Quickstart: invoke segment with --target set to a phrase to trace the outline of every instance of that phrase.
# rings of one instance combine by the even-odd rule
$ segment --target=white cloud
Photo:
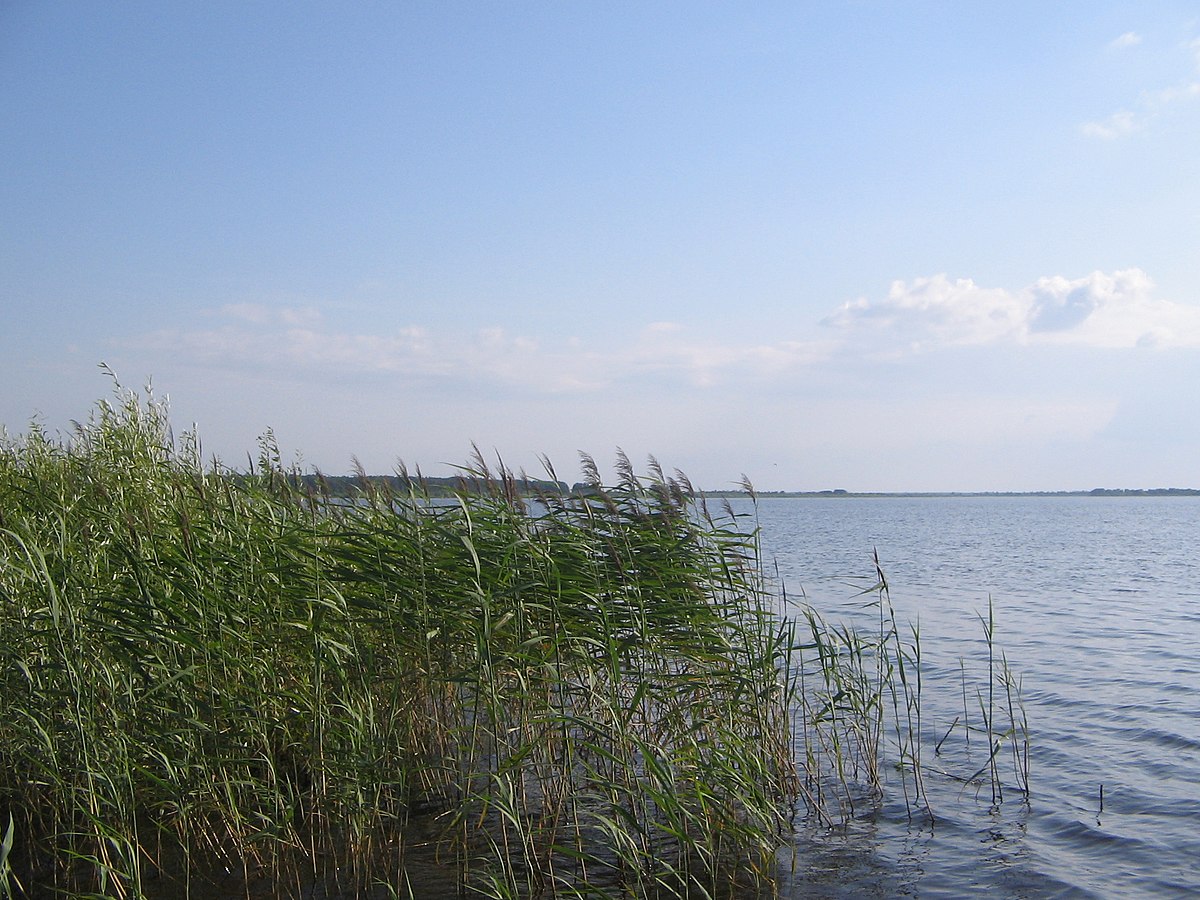
[[[950,280],[945,274],[916,279],[911,285],[901,281],[893,282],[886,298],[876,303],[863,299],[846,303],[822,322],[825,324],[845,328],[862,323],[876,330],[908,333],[918,348],[922,342],[957,344],[983,343],[1006,335],[1018,328],[1024,312],[1018,299],[1001,290],[980,288],[970,279]]]
[[[175,364],[304,380],[353,379],[386,377],[412,381],[470,384],[537,395],[591,393],[635,381],[702,388],[789,381],[800,371],[811,371],[843,350],[875,357],[895,357],[942,347],[996,345],[1072,345],[1102,348],[1159,347],[1200,347],[1200,308],[1155,298],[1150,278],[1138,268],[1074,278],[1047,276],[1020,290],[983,286],[968,278],[953,279],[944,274],[893,283],[884,298],[847,301],[820,323],[830,328],[823,337],[748,341],[699,334],[677,322],[652,322],[613,346],[591,335],[563,336],[517,334],[495,324],[464,331],[435,332],[415,325],[380,334],[338,328],[314,309],[236,303],[210,313],[221,320],[214,328],[166,328],[126,341],[124,346],[157,355],[156,370]]]
[[[435,334],[417,325],[384,334],[354,333],[330,327],[314,309],[297,310],[252,304],[234,304],[213,312],[225,321],[219,327],[199,329],[164,329],[135,338],[127,345],[171,356],[172,360],[227,369],[269,371],[300,377],[394,375],[409,378],[459,379],[547,393],[593,391],[630,379],[647,377],[705,387],[733,380],[771,378],[827,357],[835,342],[779,341],[759,344],[716,341],[692,336],[680,323],[653,322],[616,348],[578,337],[556,340],[513,334],[499,326],[484,326],[470,333]]]
[[[1169,109],[1196,98],[1200,96],[1200,81],[1193,77],[1182,79],[1179,83],[1163,88],[1142,91],[1134,107],[1119,110],[1102,119],[1083,123],[1080,127],[1081,133],[1088,137],[1103,140],[1113,140],[1127,136],[1144,128],[1155,118],[1163,114]],[[1124,49],[1140,43],[1142,38],[1134,32],[1127,32],[1110,43],[1110,48]],[[1200,39],[1194,39],[1183,46],[1193,55],[1193,69],[1200,73]]]
[[[1155,113],[1169,106],[1179,102],[1193,99],[1200,95],[1200,81],[1192,81],[1148,93],[1143,98],[1143,106],[1151,113]]]
[[[824,324],[861,335],[870,334],[886,339],[889,350],[919,350],[934,346],[977,345],[1004,342],[1023,344],[1070,344],[1103,348],[1156,347],[1200,347],[1200,308],[1153,298],[1153,283],[1146,273],[1137,268],[1107,273],[1097,271],[1083,278],[1045,277],[1019,291],[980,287],[969,279],[952,280],[942,274],[909,282],[894,282],[886,298],[875,302],[862,299],[845,304],[824,320]]]
[[[321,319],[319,311],[311,307],[272,306],[256,303],[235,303],[225,305],[215,312],[220,317],[238,320],[258,325],[276,323],[294,326],[314,325]]]
[[[676,376],[696,386],[710,386],[732,377],[769,378],[815,363],[827,356],[833,347],[833,342],[780,341],[768,344],[727,343],[692,338],[681,324],[658,322],[647,326],[629,351],[619,351],[608,357],[608,363],[631,373],[653,371]]]
[[[1136,116],[1130,110],[1119,110],[1103,120],[1084,123],[1081,127],[1082,133],[1086,136],[1106,140],[1111,140],[1125,136],[1141,129],[1144,124],[1144,118]]]

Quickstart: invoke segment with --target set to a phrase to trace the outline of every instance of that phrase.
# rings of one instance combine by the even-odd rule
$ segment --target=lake
[[[803,827],[789,852],[795,873],[784,878],[783,897],[1005,896],[1032,897],[1197,896],[1200,887],[1200,497],[953,497],[760,499],[757,511],[765,559],[775,564],[791,598],[801,594],[829,620],[864,621],[863,601],[850,578],[874,575],[871,554],[877,549],[899,620],[919,622],[923,655],[926,755],[963,711],[962,672],[986,678],[987,651],[979,618],[994,602],[997,644],[1020,677],[1031,736],[1029,802],[1012,789],[994,806],[990,790],[927,773],[926,785],[935,819],[907,816],[902,798],[892,797],[842,828]],[[958,730],[947,742],[946,755],[967,753]],[[978,739],[970,760],[987,759]],[[735,510],[750,513],[750,501],[737,500]]]

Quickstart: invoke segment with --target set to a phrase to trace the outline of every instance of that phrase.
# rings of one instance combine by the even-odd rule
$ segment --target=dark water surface
[[[902,797],[894,796],[844,829],[803,828],[784,861],[795,865],[782,890],[785,897],[1182,897],[1200,895],[1200,498],[1008,497],[762,499],[758,506],[765,557],[776,562],[790,595],[803,593],[828,619],[852,621],[864,615],[847,577],[871,574],[871,548],[877,548],[899,619],[919,622],[925,675],[923,698],[927,746],[934,744],[963,710],[960,664],[977,683],[986,683],[987,652],[979,617],[994,600],[997,642],[1021,678],[1031,734],[1031,795],[1027,803],[1012,789],[994,806],[990,791],[929,774],[925,782],[937,822],[907,817]],[[966,752],[955,734],[945,752]]]

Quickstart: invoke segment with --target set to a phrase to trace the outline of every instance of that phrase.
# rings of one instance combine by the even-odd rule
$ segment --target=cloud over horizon
[[[1132,268],[1107,274],[1099,271],[1072,280],[1060,275],[1044,277],[1019,291],[982,287],[969,278],[950,279],[946,274],[893,283],[886,297],[876,302],[863,298],[845,303],[822,322],[849,336],[872,335],[889,339],[893,350],[927,350],[941,345],[955,346],[1012,343],[1023,345],[1074,345],[1105,349],[1141,347],[1200,348],[1200,309],[1153,297],[1153,282],[1142,269]]]
[[[1200,348],[1200,307],[1156,298],[1152,279],[1138,267],[1071,279],[1061,275],[1045,276],[1018,290],[980,285],[971,278],[952,278],[945,273],[892,283],[885,297],[847,301],[821,320],[769,341],[728,337],[674,321],[651,321],[614,343],[596,335],[529,334],[494,323],[466,329],[434,329],[417,323],[379,333],[351,329],[314,308],[241,303],[207,311],[200,327],[168,326],[120,341],[119,347],[144,357],[151,370],[182,366],[303,382],[403,381],[446,391],[474,390],[519,392],[531,396],[597,394],[631,385],[658,385],[704,392],[720,387],[795,383],[803,373],[835,372],[839,360],[892,359],[954,347],[1066,346],[1103,351],[1136,348]]]
[[[220,323],[206,328],[166,327],[122,341],[123,348],[157,355],[169,354],[173,362],[307,378],[393,375],[408,379],[485,382],[542,394],[594,392],[631,380],[659,379],[702,389],[729,381],[771,379],[826,358],[835,344],[828,340],[781,340],[770,343],[736,343],[695,336],[683,324],[662,321],[646,324],[621,346],[607,346],[575,335],[563,338],[517,334],[499,325],[480,326],[469,332],[435,333],[423,325],[411,325],[383,334],[344,331],[329,323],[317,309],[240,303],[209,311]]]

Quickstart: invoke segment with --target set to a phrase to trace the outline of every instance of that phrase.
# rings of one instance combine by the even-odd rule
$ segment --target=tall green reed
[[[935,743],[924,713],[924,670],[920,625],[900,626],[889,586],[876,551],[872,559],[873,574],[857,592],[864,611],[875,611],[875,627],[868,627],[869,615],[859,615],[855,624],[832,624],[805,601],[787,603],[798,611],[790,626],[793,666],[796,753],[803,777],[801,795],[807,815],[823,825],[835,825],[876,809],[888,788],[901,791],[909,818],[919,813],[932,822],[935,818],[926,783],[929,777],[989,787],[993,804],[1002,802],[1006,783],[1027,800],[1029,793],[1029,728],[1019,678],[995,643],[995,610],[990,597],[987,616],[980,616],[986,660],[981,685],[975,689],[979,724],[971,724],[965,663],[960,660],[964,709]],[[964,736],[960,755],[953,759],[941,751],[956,728]],[[972,756],[970,738],[973,733],[984,740],[988,753],[982,765]],[[1011,758],[1011,776],[1001,770],[1001,752],[1007,745]],[[923,750],[932,743],[935,759],[929,760]]]
[[[411,864],[437,862],[470,890],[499,896],[588,895],[616,890],[713,897],[733,884],[768,879],[796,780],[788,749],[787,654],[745,536],[697,512],[683,476],[638,476],[622,456],[617,486],[604,488],[590,459],[587,496],[522,497],[513,473],[477,458],[463,471],[468,487],[451,504],[434,501],[416,476],[400,492],[363,478],[360,496],[350,505],[313,490],[285,465],[269,433],[249,473],[203,463],[195,434],[173,439],[164,403],[121,392],[63,440],[34,427],[0,451],[0,653],[0,802],[15,822],[5,840],[4,883],[18,889],[135,897],[233,889],[295,896],[322,882],[351,895],[377,881],[401,885]]]
[[[496,897],[723,897],[769,885],[799,804],[819,822],[834,823],[877,801],[893,760],[909,809],[929,809],[923,783],[920,632],[899,628],[881,566],[861,596],[877,614],[875,630],[828,624],[811,606],[788,618],[764,565],[756,522],[699,498],[683,473],[668,474],[651,458],[646,476],[618,453],[615,484],[605,484],[593,459],[583,457],[584,491],[528,494],[529,479],[477,454],[461,471],[462,489],[451,499],[434,498],[417,472],[381,483],[359,470],[360,491],[349,503],[284,463],[270,431],[245,473],[203,459],[197,434],[173,435],[165,402],[120,390],[63,439],[35,426],[0,443],[0,822],[0,893],[114,897],[359,895],[380,884],[402,897],[449,890]],[[1008,740],[1028,785],[1028,747],[1018,683],[1002,657],[989,674],[1001,691],[979,695],[987,744]]]

